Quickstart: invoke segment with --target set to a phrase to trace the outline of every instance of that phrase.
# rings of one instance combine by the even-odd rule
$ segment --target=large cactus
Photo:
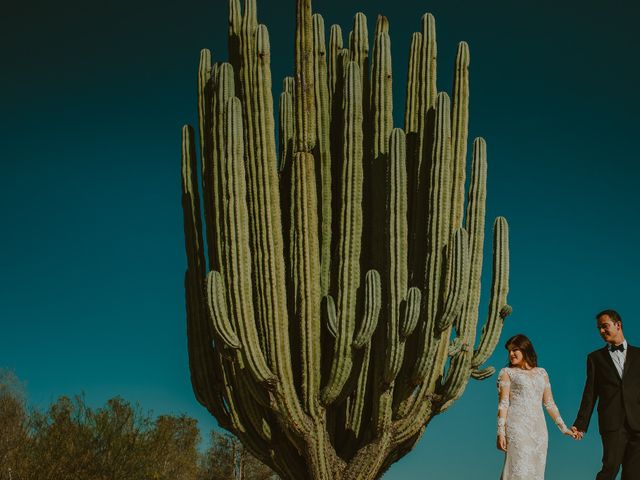
[[[332,25],[327,48],[323,18],[311,12],[311,0],[296,0],[295,75],[285,79],[279,105],[279,155],[276,147],[268,33],[257,21],[255,0],[229,0],[229,62],[212,63],[210,51],[202,50],[198,77],[199,161],[192,127],[182,128],[182,185],[188,267],[185,280],[189,352],[192,382],[197,399],[259,458],[286,479],[374,479],[415,446],[430,419],[447,409],[463,392],[470,377],[483,380],[496,370],[481,367],[497,344],[508,308],[508,233],[505,218],[497,218],[494,225],[493,276],[488,317],[475,350],[485,227],[486,144],[480,137],[473,142],[470,185],[464,210],[469,87],[467,43],[460,43],[456,61],[452,100],[436,88],[436,27],[431,14],[423,15],[421,31],[412,35],[404,129],[393,128],[392,75],[388,21],[379,16],[370,53],[366,17],[357,13],[345,49],[340,27]]]

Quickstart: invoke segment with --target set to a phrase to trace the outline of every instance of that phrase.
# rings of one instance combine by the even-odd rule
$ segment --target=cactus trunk
[[[297,0],[294,73],[285,79],[279,102],[279,132],[275,131],[268,31],[258,23],[256,0],[229,0],[229,62],[213,63],[210,51],[201,51],[198,79],[199,158],[193,128],[185,126],[182,133],[182,183],[185,237],[188,265],[185,282],[190,369],[196,398],[253,453],[285,479],[338,480],[373,480],[414,447],[431,419],[448,408],[463,392],[470,378],[486,379],[494,369],[481,367],[495,349],[509,307],[506,303],[509,270],[508,227],[505,218],[497,217],[494,227],[493,275],[488,317],[475,349],[484,241],[487,161],[485,140],[474,140],[469,191],[465,194],[469,99],[469,47],[461,41],[456,60],[452,98],[436,89],[436,24],[431,14],[423,15],[420,31],[413,34],[408,72],[404,130],[393,126],[392,74],[389,23],[385,17],[378,17],[370,56],[367,20],[360,12],[345,43],[339,26],[331,26],[328,46],[323,17],[312,13],[311,0]]]

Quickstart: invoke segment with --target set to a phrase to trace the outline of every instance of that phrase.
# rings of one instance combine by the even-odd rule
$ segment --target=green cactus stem
[[[182,197],[187,265],[185,284],[189,362],[195,398],[254,454],[285,479],[336,480],[373,480],[414,447],[432,418],[448,409],[463,393],[471,378],[481,380],[495,374],[495,368],[483,366],[495,349],[506,317],[512,312],[507,303],[509,268],[508,224],[501,216],[494,222],[492,276],[487,318],[477,342],[486,209],[487,149],[484,138],[474,139],[468,191],[466,158],[469,127],[469,46],[461,41],[456,56],[451,97],[436,86],[437,49],[434,16],[426,13],[411,38],[403,129],[394,128],[390,24],[383,15],[377,18],[370,52],[367,17],[358,12],[345,44],[340,26],[326,28],[322,16],[312,12],[311,0],[296,0],[293,72],[283,80],[276,137],[270,61],[272,55],[267,28],[259,24],[256,0],[229,0],[228,61],[213,61],[210,50],[202,49],[197,73],[198,142],[191,126],[182,128]]]

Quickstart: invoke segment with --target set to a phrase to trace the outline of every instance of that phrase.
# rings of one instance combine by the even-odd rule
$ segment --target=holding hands
[[[563,433],[563,434],[569,436],[575,440],[579,440],[583,437],[579,436],[578,437],[579,433],[576,429],[574,432],[575,427],[572,427],[572,429],[568,429],[568,427]]]
[[[574,426],[572,426],[570,431],[571,431],[573,435],[572,435],[575,440],[581,440],[584,436],[585,432],[579,430]]]

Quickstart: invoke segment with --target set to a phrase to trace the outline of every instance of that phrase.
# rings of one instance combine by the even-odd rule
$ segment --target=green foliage
[[[90,408],[82,396],[71,398],[61,397],[42,412],[35,410],[27,411],[24,389],[13,373],[0,369],[0,480],[217,480],[270,479],[273,472],[250,455],[234,438],[213,432],[211,447],[204,453],[199,452],[200,433],[195,420],[186,416],[161,415],[155,418],[119,397],[110,399],[102,408]]]
[[[222,434],[214,430],[211,432],[210,447],[206,453],[204,463],[204,471],[201,475],[202,480],[276,480],[278,477],[266,466],[247,451],[238,439],[228,434]]]
[[[24,471],[25,465],[25,460],[22,450],[29,438],[28,433],[28,418],[25,406],[25,396],[24,387],[19,381],[13,372],[0,368],[0,480],[9,479],[9,471],[18,472]]]

